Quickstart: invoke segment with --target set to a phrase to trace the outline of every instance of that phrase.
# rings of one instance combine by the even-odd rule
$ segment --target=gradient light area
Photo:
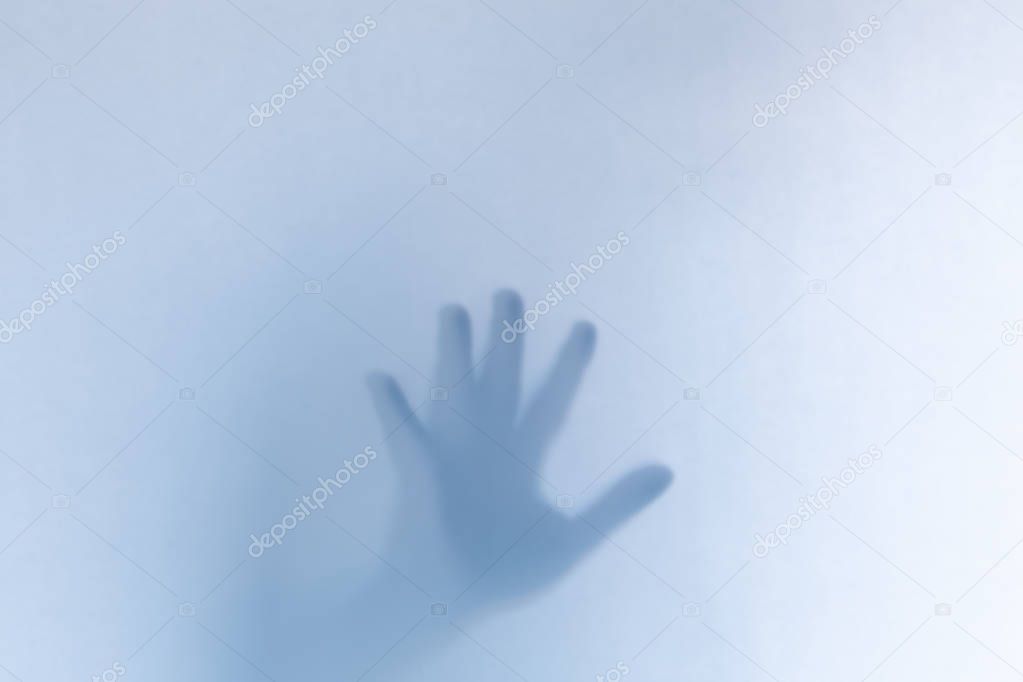
[[[1023,457],[1021,377],[1023,210],[1018,187],[1023,158],[1023,4],[1018,0],[813,2],[398,0],[394,2],[110,0],[86,6],[0,1],[0,372],[6,386],[0,405],[0,681],[147,680],[817,680],[1012,680],[1019,674]],[[530,323],[507,345],[500,333],[520,316]]]

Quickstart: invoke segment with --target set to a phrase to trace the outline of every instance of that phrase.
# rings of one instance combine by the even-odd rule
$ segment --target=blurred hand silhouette
[[[501,339],[504,320],[511,323],[523,316],[523,304],[516,292],[502,291],[495,296],[488,352],[477,365],[473,364],[470,317],[462,306],[447,306],[441,311],[435,381],[447,391],[446,399],[432,399],[420,414],[414,411],[394,378],[380,374],[371,375],[369,384],[399,479],[399,507],[386,555],[402,557],[400,563],[412,568],[435,597],[455,600],[485,574],[488,578],[471,600],[485,604],[526,595],[554,584],[602,540],[595,528],[607,533],[634,515],[663,492],[673,478],[666,467],[653,465],[640,468],[623,477],[603,496],[580,511],[582,519],[552,509],[539,471],[555,436],[564,421],[595,349],[596,331],[589,323],[576,324],[536,394],[520,409],[524,335],[508,343]],[[528,531],[534,536],[524,568],[519,561],[513,575],[488,569]]]

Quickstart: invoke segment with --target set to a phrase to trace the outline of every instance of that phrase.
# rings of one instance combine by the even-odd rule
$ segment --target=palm
[[[582,521],[550,509],[551,491],[539,473],[543,459],[572,402],[596,343],[593,325],[581,323],[574,328],[545,381],[525,409],[520,409],[523,337],[506,344],[500,337],[503,320],[513,321],[522,316],[522,302],[516,294],[503,291],[496,296],[490,349],[478,367],[473,367],[469,316],[462,307],[449,306],[441,312],[436,378],[447,391],[447,400],[432,400],[422,416],[412,411],[401,389],[391,377],[375,374],[370,384],[401,480],[401,505],[392,548],[440,595],[457,596],[527,531],[535,527],[548,549],[530,554],[528,570],[491,588],[501,596],[513,596],[552,584],[589,550],[600,536],[578,527]],[[652,466],[633,472],[583,514],[593,525],[607,530],[623,522],[661,493],[671,479],[664,467]]]

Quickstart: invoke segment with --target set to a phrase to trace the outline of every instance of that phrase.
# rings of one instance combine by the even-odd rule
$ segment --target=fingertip
[[[442,325],[452,324],[461,326],[468,325],[469,321],[468,312],[464,306],[457,304],[447,304],[441,307],[438,317]]]
[[[379,371],[371,371],[365,378],[365,382],[370,391],[379,394],[387,391],[393,388],[397,384],[392,376],[386,373]]]
[[[511,301],[522,300],[517,292],[517,291],[509,287],[503,287],[497,290],[496,290],[493,297],[495,301]]]
[[[498,315],[517,317],[521,316],[523,308],[523,302],[521,297],[515,290],[508,288],[503,288],[494,293],[493,300],[494,309]]]
[[[579,349],[587,353],[591,353],[595,347],[596,343],[597,332],[596,328],[591,322],[581,321],[574,324],[571,333],[571,339],[573,343],[579,347]]]
[[[586,514],[597,525],[608,531],[623,523],[646,507],[663,494],[672,482],[673,474],[668,468],[661,465],[649,465],[630,471],[621,478],[594,503],[590,507]]]
[[[641,477],[640,487],[652,497],[658,496],[664,492],[673,483],[674,475],[670,468],[660,465],[651,465],[637,471],[636,474]]]
[[[636,469],[625,475],[619,484],[619,490],[628,491],[628,496],[636,500],[652,501],[666,491],[673,481],[674,475],[671,470],[662,465],[650,465]]]

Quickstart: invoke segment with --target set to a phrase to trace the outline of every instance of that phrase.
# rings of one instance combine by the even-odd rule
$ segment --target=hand
[[[413,410],[393,377],[373,374],[369,384],[399,477],[399,514],[389,553],[437,597],[455,599],[528,531],[541,537],[543,550],[529,555],[528,567],[512,577],[487,581],[488,601],[522,595],[552,585],[602,540],[593,527],[608,533],[659,496],[671,482],[671,471],[659,465],[634,470],[580,514],[586,521],[551,508],[539,470],[556,433],[564,421],[595,347],[596,332],[592,324],[577,323],[541,387],[525,409],[520,410],[523,334],[508,344],[500,338],[504,320],[512,323],[523,315],[523,303],[515,292],[503,291],[495,296],[490,345],[478,368],[472,363],[471,323],[466,310],[456,305],[441,310],[436,381],[448,389],[448,400],[430,400],[424,416]]]

